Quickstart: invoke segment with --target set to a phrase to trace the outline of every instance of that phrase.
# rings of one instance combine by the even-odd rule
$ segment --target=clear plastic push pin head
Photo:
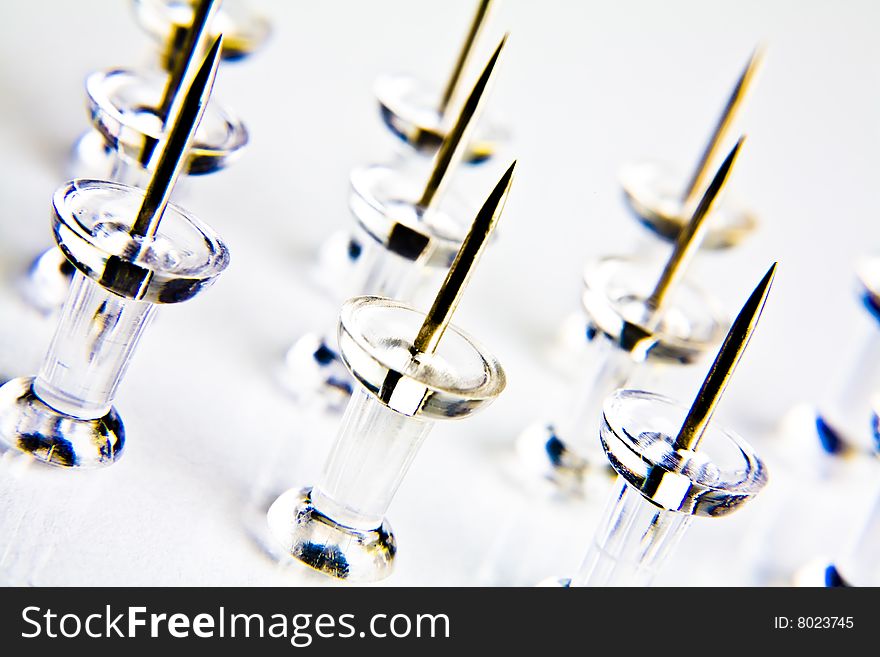
[[[264,45],[271,33],[271,27],[267,18],[259,13],[245,0],[223,0],[211,27],[211,38],[224,34],[222,58],[228,62],[242,59],[257,51]],[[136,17],[139,23],[161,46],[162,66],[167,70],[172,68],[177,50],[184,39],[183,34],[193,22],[194,12],[202,0],[133,0]]]
[[[390,574],[397,544],[385,519],[387,508],[434,421],[466,417],[492,402],[503,390],[506,380],[499,362],[465,333],[450,325],[451,317],[502,210],[512,179],[514,166],[509,167],[478,214],[427,314],[406,304],[379,297],[357,297],[346,302],[341,312],[338,332],[341,357],[357,383],[319,484],[310,489],[289,491],[277,499],[268,512],[269,529],[286,552],[305,565],[334,577],[355,581],[376,581]]]
[[[58,246],[77,270],[118,296],[135,301],[146,301],[152,303],[175,303],[188,300],[210,285],[228,264],[228,250],[214,231],[178,206],[169,203],[165,208],[157,232],[148,239],[131,233],[132,226],[145,197],[144,190],[105,181],[75,180],[60,188],[52,199],[55,212],[53,229]]]
[[[379,103],[382,120],[389,131],[415,153],[431,157],[437,152],[450,130],[454,113],[449,110],[456,107],[462,93],[462,82],[475,45],[490,12],[492,0],[480,0],[470,28],[451,73],[441,90],[411,76],[398,74],[381,76],[375,83],[375,94]],[[495,154],[506,137],[505,131],[484,121],[468,144],[463,160],[475,164],[486,161]]]
[[[656,506],[683,514],[715,517],[726,515],[749,501],[763,488],[767,481],[766,467],[751,447],[735,433],[713,422],[703,437],[699,451],[675,448],[675,439],[689,409],[684,405],[662,396],[642,391],[622,390],[613,394],[605,403],[599,439],[615,471],[632,487]]]
[[[404,265],[417,263],[420,268],[445,270],[449,267],[467,231],[460,219],[452,218],[465,212],[465,204],[453,194],[445,195],[443,207],[428,211],[417,202],[424,182],[402,178],[387,166],[373,165],[356,169],[352,172],[349,205],[359,233],[378,257],[388,256],[402,260]],[[359,270],[367,275],[358,282],[373,293],[389,296],[408,292],[407,275],[397,276],[392,275],[380,276],[368,262],[368,254],[360,253],[358,257]]]
[[[736,85],[712,136],[695,170],[688,178],[669,165],[656,162],[648,162],[627,166],[621,171],[620,178],[625,197],[636,218],[654,234],[666,241],[675,241],[683,226],[688,222],[692,205],[701,192],[713,161],[730,128],[763,57],[763,51],[759,49],[754,52]],[[713,208],[710,226],[702,246],[707,249],[724,249],[737,245],[757,228],[757,219],[752,213],[732,200],[726,200]]]
[[[431,157],[439,148],[448,131],[446,115],[437,109],[438,98],[435,90],[431,90],[426,84],[411,76],[400,74],[380,76],[377,80],[373,89],[380,106],[380,113],[384,124],[392,134],[414,152],[425,157]],[[464,157],[465,163],[480,164],[488,160],[500,150],[508,138],[508,131],[486,120],[482,122],[470,143]]]
[[[681,193],[684,177],[670,166],[659,162],[645,162],[624,167],[620,173],[620,180],[626,199],[636,218],[653,233],[665,241],[674,241],[687,219],[687,211]],[[718,206],[713,212],[712,223],[704,244],[705,249],[726,249],[738,245],[757,228],[758,222],[754,213],[740,206],[734,199]]]
[[[89,137],[83,138],[78,145],[80,158],[85,160],[91,168],[104,172],[104,178],[135,185],[142,185],[150,175],[145,156],[158,144],[164,131],[165,118],[161,112],[162,99],[167,83],[167,75],[122,69],[92,73],[86,80],[88,107],[93,127],[103,138],[102,144]],[[241,121],[218,103],[212,101],[207,107],[186,160],[184,172],[189,175],[209,174],[224,168],[237,159],[248,142],[248,132]],[[120,170],[125,164],[132,174],[126,175]]]

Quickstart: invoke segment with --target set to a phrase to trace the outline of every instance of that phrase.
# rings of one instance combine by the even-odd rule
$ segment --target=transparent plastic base
[[[603,334],[596,334],[588,345],[589,356],[581,373],[582,379],[562,420],[530,425],[517,439],[517,451],[531,469],[539,472],[565,490],[585,494],[590,474],[609,472],[608,460],[597,437],[597,431],[601,422],[603,401],[610,394],[624,385],[637,365],[632,356]]]
[[[269,511],[283,491],[277,491],[273,494],[267,490],[253,495],[246,500],[242,508],[241,520],[245,531],[261,552],[274,562],[280,564],[290,559],[290,555],[281,542],[273,534],[267,520]]]
[[[645,301],[650,296],[663,265],[663,260],[642,260],[624,256],[608,256],[590,262],[584,267],[583,278],[582,307],[588,322],[583,333],[587,341],[593,341],[596,334],[604,334],[619,346],[624,347],[627,328],[631,325],[639,327],[652,338],[648,352],[640,355],[649,360],[677,365],[695,363],[709,350],[721,342],[730,326],[726,315],[714,298],[699,286],[684,278],[670,293],[657,326],[649,326]]]
[[[160,105],[167,82],[167,76],[160,73],[147,73],[124,69],[93,72],[86,80],[87,99],[93,127],[103,136],[110,149],[136,162],[146,163],[163,135],[163,118],[156,109]],[[215,99],[208,104],[196,131],[193,143],[187,153],[185,172],[189,175],[209,174],[226,167],[239,156],[249,140],[248,132],[242,122],[219,104]]]
[[[877,421],[877,416],[870,412],[854,415],[848,415],[839,408],[824,407],[813,409],[811,427],[813,435],[825,454],[840,457],[847,457],[860,452],[866,453],[880,451],[880,437],[876,433]]]
[[[33,390],[34,378],[16,378],[0,387],[0,448],[17,450],[47,464],[67,468],[98,468],[111,465],[122,456],[125,440],[124,426],[118,414],[112,407],[107,414],[95,419],[83,419],[62,413],[43,402]]]
[[[389,526],[384,522],[376,529],[358,529],[342,525],[325,515],[313,505],[311,497],[312,489],[307,488],[300,491],[292,490],[285,493],[274,502],[270,508],[267,517],[271,533],[292,557],[313,569],[335,578],[355,582],[374,582],[390,575],[396,550],[396,542]]]
[[[682,202],[682,195],[685,188],[685,178],[668,166],[653,161],[625,166],[619,175],[626,199],[636,218],[656,236],[666,241],[675,241],[684,224],[689,220]],[[726,249],[737,245],[757,228],[757,220],[752,213],[723,198],[712,210],[702,249]]]

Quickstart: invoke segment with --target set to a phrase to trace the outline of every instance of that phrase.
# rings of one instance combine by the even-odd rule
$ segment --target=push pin
[[[426,314],[402,302],[371,296],[356,297],[345,303],[339,320],[339,340],[343,360],[357,383],[320,481],[312,488],[289,490],[276,500],[267,514],[270,532],[293,558],[316,570],[336,578],[354,581],[375,581],[390,575],[397,546],[384,514],[422,443],[435,421],[469,416],[494,400],[505,387],[505,375],[497,360],[450,322],[474,268],[503,209],[512,180],[515,162],[500,179],[477,215],[431,307]]]
[[[359,168],[352,172],[350,206],[355,224],[349,233],[349,255],[351,266],[344,280],[337,282],[342,300],[358,295],[371,295],[412,300],[437,280],[439,273],[447,269],[455,256],[466,232],[459,217],[464,213],[447,192],[450,178],[463,156],[476,121],[485,103],[498,61],[507,39],[503,37],[465,102],[455,123],[445,136],[426,181],[406,180],[385,165],[376,165]],[[352,380],[342,364],[334,339],[328,334],[309,333],[297,340],[288,352],[283,376],[286,387],[298,397],[314,400],[316,396],[329,409],[342,409],[352,391]]]
[[[861,299],[870,316],[869,335],[863,337],[854,359],[844,371],[839,373],[830,386],[833,391],[828,400],[812,410],[811,420],[815,426],[815,434],[824,453],[836,456],[851,456],[880,451],[876,428],[876,416],[873,412],[872,398],[880,391],[880,332],[877,324],[880,320],[880,257],[870,257],[860,262],[857,271]]]
[[[56,333],[37,377],[12,379],[0,388],[0,443],[4,448],[21,451],[44,463],[67,468],[95,468],[113,464],[122,454],[125,438],[122,420],[112,404],[133,353],[158,304],[183,302],[195,296],[213,282],[228,264],[228,249],[211,229],[168,201],[175,183],[183,168],[200,119],[206,108],[217,69],[222,39],[217,37],[187,91],[176,106],[155,154],[157,161],[146,190],[108,181],[77,179],[62,186],[54,195],[53,233],[59,248],[76,270],[62,309]]]
[[[433,89],[427,84],[411,76],[398,74],[380,76],[375,85],[375,93],[379,102],[382,119],[389,131],[416,154],[431,156],[438,150],[454,124],[456,102],[464,94],[464,77],[479,37],[491,12],[493,0],[480,0],[469,30],[450,74],[442,90]],[[464,157],[465,161],[474,164],[486,161],[496,152],[504,136],[498,128],[482,128],[467,145]]]
[[[136,18],[143,29],[160,44],[159,61],[162,69],[170,72],[176,67],[185,48],[186,34],[196,21],[201,0],[133,0]],[[210,35],[212,39],[222,33],[224,37],[222,59],[230,62],[240,60],[259,50],[266,42],[271,32],[269,21],[244,0],[222,0],[222,6],[212,27]]]
[[[583,494],[584,481],[591,466],[600,463],[605,470],[605,456],[599,456],[594,431],[601,414],[603,400],[616,389],[624,386],[633,373],[649,359],[654,363],[678,366],[694,363],[723,336],[726,322],[712,299],[685,279],[684,274],[707,231],[712,208],[727,179],[742,144],[741,138],[723,162],[683,230],[679,232],[675,247],[656,282],[652,283],[653,267],[640,260],[615,257],[602,259],[586,268],[583,306],[589,323],[587,333],[593,351],[589,371],[585,373],[583,389],[578,393],[566,423],[534,423],[519,436],[517,447],[525,462],[533,465],[547,478],[572,493]]]
[[[674,242],[689,218],[693,204],[698,198],[716,157],[732,125],[763,58],[763,50],[757,49],[751,56],[728,101],[713,133],[690,179],[685,184],[671,166],[654,162],[641,163],[625,167],[621,173],[621,184],[628,203],[638,220],[654,234],[664,240]],[[757,222],[752,213],[728,201],[715,207],[703,246],[707,249],[725,249],[736,245],[755,229]]]
[[[93,73],[86,79],[86,91],[92,128],[81,137],[75,148],[75,177],[114,181],[136,187],[145,187],[155,165],[154,151],[162,136],[175,104],[183,100],[182,88],[197,67],[209,38],[209,30],[220,4],[218,0],[198,0],[192,24],[185,34],[180,57],[169,74],[140,72],[126,69],[115,69]],[[211,174],[226,167],[237,158],[248,141],[248,134],[243,124],[232,114],[215,102],[211,101],[200,124],[196,138],[186,158],[185,173],[192,175]],[[48,313],[58,309],[66,297],[74,267],[57,247],[52,247],[34,260],[23,283],[23,290],[26,300],[41,311]]]
[[[605,401],[600,438],[610,464],[618,474],[618,480],[590,549],[577,575],[565,584],[573,586],[648,586],[669,557],[695,516],[718,517],[729,514],[754,498],[767,483],[767,468],[751,447],[734,432],[709,422],[758,322],[775,274],[775,263],[751,295],[735,320],[690,409],[666,397],[638,390],[619,390]]]

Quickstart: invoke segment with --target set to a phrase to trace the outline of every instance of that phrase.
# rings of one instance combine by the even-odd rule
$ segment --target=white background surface
[[[400,543],[400,566],[390,583],[437,584],[474,583],[472,569],[493,534],[492,522],[510,508],[492,458],[526,423],[564,398],[562,382],[545,362],[545,349],[564,317],[577,306],[581,266],[590,256],[632,249],[641,233],[622,205],[616,174],[621,164],[645,157],[665,157],[686,168],[695,161],[733,84],[755,43],[768,45],[766,63],[739,124],[749,137],[728,190],[753,206],[762,218],[761,230],[737,251],[699,261],[702,280],[733,313],[772,261],[781,262],[777,281],[760,328],[718,414],[767,453],[776,491],[730,520],[697,524],[664,580],[709,584],[738,583],[736,538],[785,500],[802,499],[803,486],[770,458],[773,427],[793,403],[819,398],[869,324],[854,295],[854,262],[877,245],[879,64],[877,3],[816,1],[595,2],[506,0],[493,17],[475,62],[482,61],[505,29],[513,33],[488,110],[510,125],[515,138],[504,158],[489,165],[499,172],[516,156],[519,172],[505,213],[502,239],[488,252],[455,320],[495,351],[507,368],[510,386],[498,403],[473,420],[435,428],[389,514]],[[249,151],[230,170],[191,182],[187,206],[221,233],[232,249],[232,264],[213,290],[191,303],[164,309],[139,349],[117,401],[130,440],[122,463],[101,474],[101,512],[63,534],[74,569],[52,561],[43,581],[62,584],[218,584],[295,583],[298,577],[280,572],[255,549],[238,522],[241,502],[271,442],[297,433],[298,413],[275,388],[272,373],[291,339],[311,326],[316,295],[305,276],[320,241],[347,222],[347,175],[352,166],[389,157],[392,145],[380,125],[370,87],[381,72],[408,71],[440,82],[450,67],[475,3],[468,1],[264,1],[276,31],[266,49],[248,61],[222,67],[214,93],[246,120],[253,140]],[[21,305],[13,286],[31,257],[49,243],[48,212],[51,194],[64,179],[67,150],[86,125],[82,80],[92,69],[147,63],[153,42],[137,27],[129,3],[109,0],[45,1],[0,4],[0,203],[0,370],[8,377],[35,373],[54,326]],[[853,527],[868,489],[830,487],[840,529]],[[832,528],[815,526],[789,539],[803,551],[829,551],[843,540]],[[718,548],[705,571],[687,567],[692,555]]]

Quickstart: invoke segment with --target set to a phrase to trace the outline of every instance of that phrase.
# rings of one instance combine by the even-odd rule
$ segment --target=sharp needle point
[[[777,264],[774,262],[744,305],[731,327],[687,415],[675,440],[674,447],[678,450],[696,450],[733,373],[745,350],[759,320],[775,276]]]
[[[479,211],[451,266],[447,275],[413,343],[415,350],[422,353],[434,353],[444,332],[449,324],[475,266],[486,246],[489,238],[501,215],[511,186],[516,165],[515,160],[498,182]]]
[[[199,53],[204,52],[208,37],[208,32],[207,28],[216,14],[220,4],[219,0],[198,0],[193,9],[193,15],[191,24],[186,30],[186,35],[179,51],[173,59],[168,78],[157,110],[163,121],[167,121],[175,99],[178,95],[182,85],[187,76],[187,72],[193,68]]]
[[[208,102],[219,63],[222,44],[222,36],[216,38],[212,46],[179,104],[175,113],[169,120],[168,128],[164,133],[158,161],[145,191],[144,198],[130,232],[133,238],[139,236],[144,238],[144,244],[154,237],[170,197],[175,182],[181,171],[186,160],[186,155]]]
[[[645,303],[649,316],[649,325],[655,325],[659,321],[662,307],[669,292],[682,275],[691,256],[698,249],[705,231],[705,221],[716,199],[723,188],[738,154],[745,139],[744,135],[739,140],[722,163],[700,201],[689,222],[684,226],[679,234],[674,248],[654,289]]]
[[[441,95],[439,110],[441,116],[445,114],[449,107],[451,100],[455,97],[477,40],[490,12],[492,0],[480,0],[478,7],[471,24],[469,31],[460,51],[454,67]]]
[[[710,139],[688,184],[682,196],[683,208],[688,208],[697,196],[709,171],[709,167],[729,130],[732,125],[736,115],[741,107],[763,59],[765,50],[762,46],[758,46],[753,52],[738,80]]]
[[[417,204],[426,210],[439,198],[441,189],[448,178],[448,174],[462,157],[468,145],[469,137],[486,96],[485,92],[491,82],[496,64],[507,40],[507,35],[504,35],[464,104],[455,123],[445,137],[433,162],[432,171]]]

